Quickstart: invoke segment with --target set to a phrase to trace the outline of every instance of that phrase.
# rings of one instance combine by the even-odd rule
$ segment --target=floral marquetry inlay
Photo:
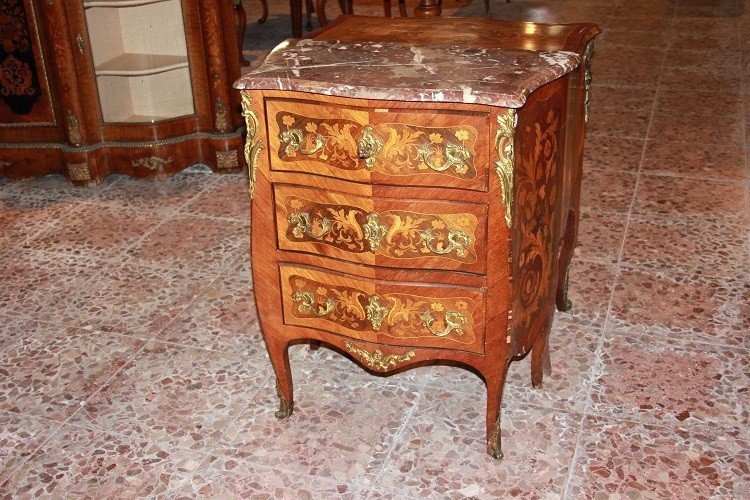
[[[290,275],[289,284],[292,291],[291,312],[296,318],[324,320],[353,331],[374,332],[396,338],[442,337],[460,343],[470,344],[475,341],[473,313],[476,301],[468,297],[433,298],[401,293],[389,293],[369,294],[357,288],[341,285],[332,285],[297,275]]]
[[[443,257],[466,263],[477,262],[476,239],[477,217],[470,213],[444,214],[436,215],[392,210],[379,212],[368,211],[352,205],[318,203],[298,197],[287,197],[284,202],[287,225],[285,237],[288,242],[313,242],[325,244],[352,253],[370,253],[396,258]]]
[[[446,127],[428,127],[396,123],[387,123],[364,126],[352,120],[312,118],[284,112],[277,114],[277,123],[280,131],[278,157],[284,161],[315,160],[343,170],[356,170],[365,169],[387,175],[413,175],[421,173],[443,173],[464,179],[474,179],[477,175],[474,159],[478,135],[476,128],[469,125]]]
[[[516,300],[514,320],[525,327],[531,326],[532,319],[538,316],[537,311],[543,308],[549,298],[550,290],[550,282],[555,266],[553,225],[554,221],[554,210],[557,200],[557,170],[561,156],[559,140],[561,132],[561,116],[551,109],[542,114],[532,128],[525,130],[525,140],[520,152],[520,160],[522,167],[516,170],[518,209],[516,220],[519,240],[517,249],[516,270],[513,275],[518,276]]]

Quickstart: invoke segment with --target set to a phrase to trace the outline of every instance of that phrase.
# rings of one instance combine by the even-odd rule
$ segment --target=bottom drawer
[[[392,345],[419,346],[463,350],[481,354],[484,352],[484,290],[438,284],[425,284],[379,281],[345,275],[323,270],[280,263],[281,289],[285,324],[314,328],[356,339]]]

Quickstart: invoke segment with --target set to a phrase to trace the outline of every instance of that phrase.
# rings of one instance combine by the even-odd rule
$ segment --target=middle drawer
[[[487,219],[486,206],[482,204],[460,202],[411,200],[356,196],[313,188],[274,184],[274,193],[278,249],[311,253],[363,264],[388,267],[451,270],[457,270],[479,274],[485,274],[486,232],[484,223]]]

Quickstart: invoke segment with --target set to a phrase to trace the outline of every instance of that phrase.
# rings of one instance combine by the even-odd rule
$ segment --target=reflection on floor
[[[554,373],[540,390],[530,390],[528,359],[513,365],[504,407],[504,461],[496,462],[483,453],[484,395],[482,383],[468,372],[433,366],[386,378],[372,377],[328,349],[291,348],[298,407],[290,421],[277,422],[274,383],[254,313],[248,259],[249,210],[243,175],[217,176],[197,168],[169,180],[150,182],[110,176],[100,188],[78,189],[58,177],[0,185],[0,497],[104,498],[213,496],[223,498],[258,495],[263,498],[556,497],[750,497],[750,258],[747,144],[750,8],[738,0],[493,0],[493,17],[555,22],[594,21],[604,27],[594,65],[595,84],[584,180],[584,215],[571,278],[572,313],[558,315],[552,336]],[[250,24],[247,56],[256,57],[289,35],[290,25],[284,2],[275,2],[264,25]],[[482,2],[459,8],[446,0],[448,15],[483,15]],[[355,11],[380,14],[380,1],[356,1]],[[247,3],[249,20],[255,19],[257,3]],[[329,1],[329,19],[338,3]]]

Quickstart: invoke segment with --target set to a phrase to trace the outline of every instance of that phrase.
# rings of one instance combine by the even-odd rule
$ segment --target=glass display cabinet
[[[78,184],[96,183],[112,172],[141,177],[167,176],[196,163],[205,163],[216,171],[235,171],[242,167],[239,97],[229,88],[240,73],[232,0],[95,0],[74,1],[52,0],[0,0],[0,26],[2,33],[0,100],[0,175],[18,179],[59,172]],[[14,73],[6,69],[11,66],[18,69]],[[24,88],[16,82],[28,82]]]

